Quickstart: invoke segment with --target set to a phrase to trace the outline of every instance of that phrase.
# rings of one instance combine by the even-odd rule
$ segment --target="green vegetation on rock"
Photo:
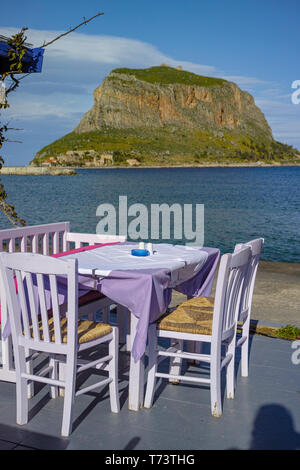
[[[60,157],[70,150],[74,150],[74,158],[68,162],[61,162],[62,166],[84,166],[92,160],[87,151],[83,156],[76,158],[76,151],[91,149],[96,151],[100,155],[110,151],[113,155],[114,165],[127,165],[126,160],[134,157],[143,165],[151,166],[159,165],[163,166],[174,165],[194,165],[223,163],[225,164],[254,162],[271,163],[275,161],[279,163],[292,162],[295,157],[293,150],[290,146],[276,142],[266,143],[262,141],[253,141],[249,136],[237,133],[224,132],[222,136],[217,136],[212,133],[198,130],[191,132],[175,132],[173,136],[170,130],[162,129],[157,129],[154,136],[150,129],[105,129],[101,131],[94,131],[80,134],[72,132],[42,149],[36,156],[34,160],[34,165],[40,165],[51,158],[56,158],[59,165]]]
[[[178,84],[206,87],[216,85],[225,86],[228,82],[225,80],[211,77],[201,76],[188,71],[180,70],[167,66],[160,66],[144,69],[138,69],[122,68],[114,69],[113,73],[123,74],[136,77],[139,80],[145,81],[153,84],[158,83],[164,85],[177,83]]]

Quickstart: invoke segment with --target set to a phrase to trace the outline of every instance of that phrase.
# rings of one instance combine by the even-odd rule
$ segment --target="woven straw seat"
[[[86,320],[78,320],[78,343],[80,344],[100,338],[112,332],[113,331],[112,327],[108,324],[95,322]],[[63,343],[67,343],[67,318],[65,317],[61,319],[61,340]],[[48,322],[49,326],[49,334],[51,342],[55,342],[54,326],[53,317],[51,317]],[[43,335],[42,322],[39,322],[39,328],[42,340],[44,339]],[[31,327],[31,334],[33,337],[33,332]]]
[[[212,335],[212,325],[213,315],[214,299],[205,297],[197,297],[188,300],[179,305],[175,310],[161,318],[158,322],[157,328],[161,330],[165,330],[189,333],[197,334]]]

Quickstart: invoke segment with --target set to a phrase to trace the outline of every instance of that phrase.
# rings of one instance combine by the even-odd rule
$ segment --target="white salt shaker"
[[[139,242],[139,249],[145,249],[145,243],[143,242]]]
[[[152,254],[153,256],[153,247],[152,243],[148,242],[150,243],[147,243],[146,248],[149,252],[151,256]]]

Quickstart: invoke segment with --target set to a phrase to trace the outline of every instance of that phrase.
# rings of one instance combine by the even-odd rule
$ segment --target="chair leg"
[[[201,354],[203,351],[203,343],[199,341],[196,342],[192,341],[188,341],[186,342],[187,348],[186,346],[186,351],[192,353]],[[186,362],[193,364],[197,364],[199,365],[201,361],[192,359],[188,359],[188,361]]]
[[[220,354],[215,354],[211,362],[210,374],[211,378],[210,390],[211,400],[211,412],[212,416],[217,417],[222,417],[221,389],[221,379]]]
[[[227,354],[231,354],[233,356],[232,357],[226,368],[226,381],[227,399],[234,399],[235,391],[235,352],[236,346],[235,335],[234,337],[229,344],[227,348]]]
[[[242,337],[246,338],[245,342],[242,344],[241,349],[241,376],[244,377],[248,377],[248,373],[249,373],[248,369],[249,359],[249,333],[250,319],[251,318],[247,319],[243,326],[242,331]]]
[[[59,360],[58,367],[59,380],[64,381],[65,381],[66,371],[66,363]],[[60,397],[64,397],[65,395],[65,388],[61,387],[59,387],[59,395]]]
[[[182,358],[176,357],[171,357],[170,359],[170,363],[169,374],[172,375],[181,375]],[[171,340],[171,347],[178,343],[178,352],[182,352],[183,350],[183,340],[178,340],[174,339],[176,340]],[[174,384],[178,384],[180,380],[173,379],[169,379],[169,382]]]
[[[61,432],[61,436],[68,437],[72,430],[72,414],[75,395],[76,371],[76,365],[74,357],[73,359],[67,362],[66,363],[65,374],[66,372],[64,401],[63,416]]]
[[[154,394],[155,384],[155,377],[157,370],[157,361],[158,357],[157,348],[157,341],[156,324],[154,323],[149,327],[148,334],[148,341],[149,361],[148,368],[147,385],[144,404],[144,408],[151,408],[152,406]]]
[[[16,381],[17,411],[16,422],[20,425],[26,424],[28,421],[28,408],[27,387],[27,380],[19,377]]]
[[[17,424],[22,425],[28,423],[28,382],[26,378],[22,378],[21,374],[26,372],[25,349],[19,346],[17,353],[18,357],[16,359],[16,420]]]
[[[111,411],[117,414],[120,410],[119,396],[118,389],[118,349],[119,339],[118,328],[113,327],[113,337],[109,344],[109,354],[113,357],[109,363],[109,376],[112,380],[109,386],[110,397]]]
[[[58,378],[58,372],[59,362],[53,358],[50,358],[50,366],[52,367],[51,378],[55,380],[59,379]],[[56,386],[51,386],[50,389],[50,394],[52,399],[54,399],[58,397],[58,387]]]
[[[31,399],[34,395],[34,382],[32,381],[28,383],[27,391],[27,395],[28,399]],[[33,374],[33,362],[32,360],[28,360],[27,362],[26,360],[26,369],[28,374]],[[25,352],[26,358],[30,356],[32,353],[33,352],[29,349],[25,349]]]

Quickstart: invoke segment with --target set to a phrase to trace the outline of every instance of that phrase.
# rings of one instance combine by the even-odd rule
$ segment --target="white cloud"
[[[61,59],[68,62],[76,61],[77,67],[81,63],[105,64],[114,68],[128,64],[146,67],[166,63],[172,66],[180,65],[194,68],[199,73],[212,73],[216,70],[215,66],[195,64],[184,61],[179,61],[167,56],[161,52],[153,45],[137,40],[120,37],[97,35],[88,35],[80,33],[71,33],[70,35],[62,38],[50,45],[45,50],[45,58],[52,61]],[[49,31],[31,30],[27,32],[28,41],[38,47],[61,34],[61,31]],[[0,34],[10,36],[16,32],[17,28],[0,28]]]
[[[63,103],[59,101],[59,96],[54,96],[53,103],[47,102],[41,102],[36,99],[36,96],[32,96],[32,99],[30,99],[30,95],[26,95],[25,99],[19,100],[14,101],[16,102],[11,102],[11,110],[9,114],[10,119],[17,119],[21,117],[26,120],[32,120],[40,118],[44,118],[47,116],[56,116],[57,118],[61,118],[68,119],[74,112],[74,101],[66,100]],[[26,113],[24,113],[24,108],[26,109]],[[86,110],[82,110],[83,113]]]
[[[226,75],[223,75],[223,78],[227,80],[231,81],[237,84],[242,87],[248,86],[259,85],[269,85],[267,86],[274,84],[274,82],[266,81],[255,77],[251,77],[235,75],[230,76]]]

